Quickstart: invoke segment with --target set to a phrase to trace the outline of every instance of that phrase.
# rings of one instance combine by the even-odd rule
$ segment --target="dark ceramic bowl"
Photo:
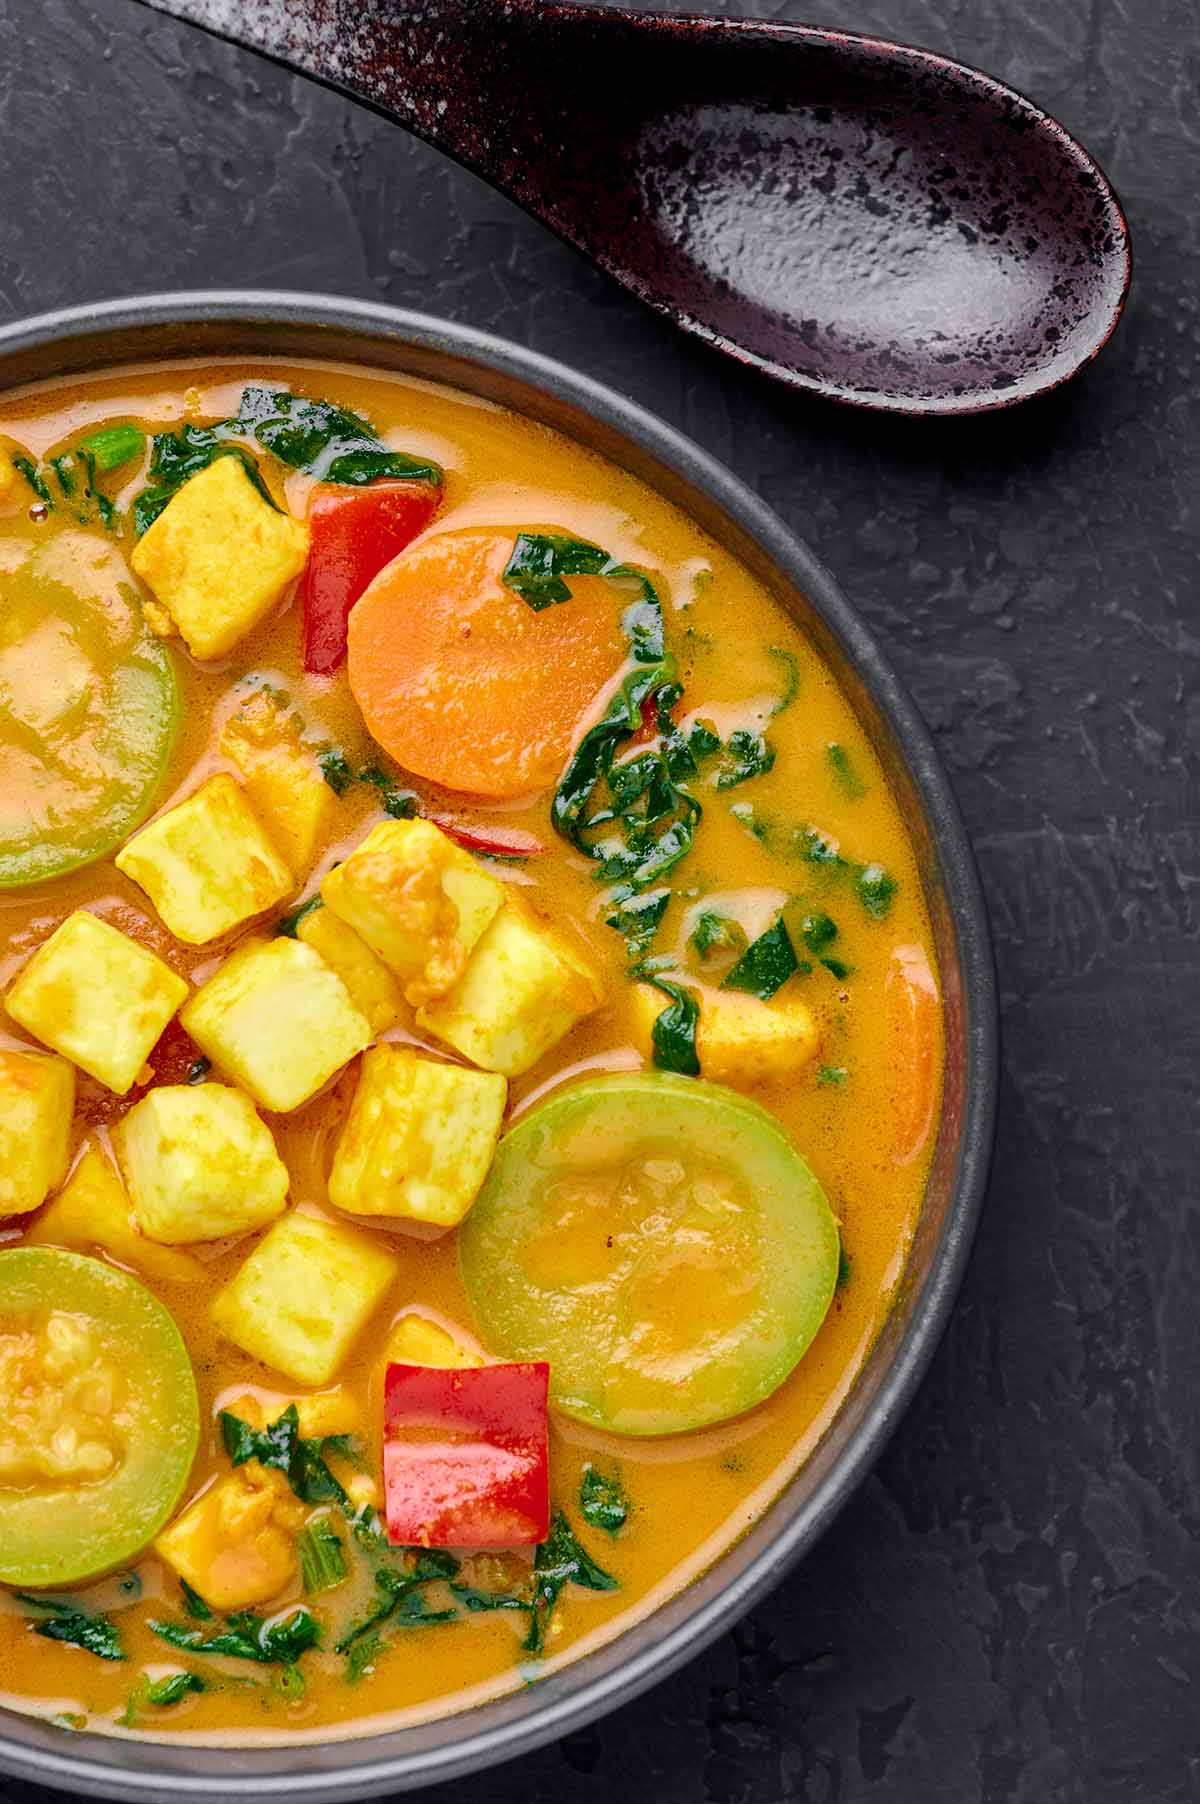
[[[944,1108],[922,1215],[897,1303],[849,1397],[815,1454],[754,1526],[710,1570],[637,1626],[531,1688],[426,1724],[364,1738],[241,1750],[142,1742],[73,1733],[15,1713],[0,1713],[0,1771],[22,1779],[125,1801],[200,1799],[350,1800],[399,1791],[499,1762],[563,1735],[632,1698],[693,1656],[757,1602],[816,1541],[871,1467],[914,1393],[949,1317],[980,1212],[992,1142],[997,1068],[996,1001],[987,921],[973,858],[948,782],[912,701],[827,571],[754,494],[688,440],[625,398],[558,364],[483,333],[380,306],[283,294],[196,293],[112,303],[48,315],[0,329],[0,391],[28,382],[168,358],[325,358],[407,373],[476,393],[550,425],[634,472],[696,520],[755,574],[811,637],[845,689],[882,760],[915,842],[942,973],[948,1062]]]

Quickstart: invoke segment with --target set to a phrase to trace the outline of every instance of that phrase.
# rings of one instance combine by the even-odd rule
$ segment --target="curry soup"
[[[641,482],[539,426],[465,395],[341,367],[269,365],[138,369],[12,395],[0,409],[0,887],[5,1017],[0,1064],[0,1696],[71,1728],[239,1740],[338,1731],[446,1711],[536,1678],[643,1615],[721,1554],[805,1460],[848,1392],[890,1306],[921,1202],[941,1091],[940,1001],[920,882],[898,809],[847,701],[795,626],[732,559]]]

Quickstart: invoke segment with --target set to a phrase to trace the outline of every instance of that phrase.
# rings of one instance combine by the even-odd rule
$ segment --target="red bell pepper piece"
[[[388,1540],[394,1545],[485,1548],[535,1545],[545,1540],[549,1529],[547,1363],[533,1362],[450,1369],[390,1363],[385,1380],[384,1475]]]
[[[338,668],[347,654],[347,622],[351,610],[375,576],[429,524],[437,510],[441,491],[426,482],[386,482],[359,488],[322,484],[315,490],[309,513],[311,548],[303,585],[304,667],[308,673],[326,675]]]
[[[547,847],[533,835],[522,829],[502,827],[477,827],[458,822],[453,816],[435,814],[428,817],[443,832],[461,846],[471,851],[507,858],[524,858],[543,854]]]

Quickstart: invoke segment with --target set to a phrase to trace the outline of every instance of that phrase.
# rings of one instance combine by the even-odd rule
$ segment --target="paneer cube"
[[[506,1101],[507,1083],[503,1077],[437,1062],[406,1047],[379,1045],[364,1056],[355,1095],[335,1152],[328,1185],[333,1205],[352,1214],[408,1219],[445,1227],[457,1225],[469,1211],[492,1163]]]
[[[263,688],[251,696],[225,724],[220,737],[220,750],[237,766],[250,801],[292,871],[302,878],[312,867],[320,841],[329,828],[335,805],[335,793],[326,781],[314,750],[303,742],[299,720],[269,691]]]
[[[212,1319],[219,1330],[247,1353],[299,1383],[315,1387],[328,1384],[397,1275],[399,1261],[376,1241],[354,1229],[293,1210],[273,1226],[212,1304]]]
[[[137,544],[131,556],[132,567],[168,611],[192,654],[201,660],[225,656],[270,610],[304,568],[308,553],[308,528],[275,508],[257,491],[238,456],[222,456],[184,483]]]
[[[214,1082],[198,1085],[158,1086],[146,1094],[113,1129],[113,1139],[139,1229],[151,1239],[169,1245],[208,1241],[251,1231],[274,1219],[284,1210],[289,1184],[288,1172],[278,1154],[270,1130],[258,1116],[248,1096]]]
[[[306,1516],[305,1506],[294,1496],[283,1473],[252,1460],[225,1476],[196,1499],[155,1541],[155,1550],[212,1609],[222,1612],[241,1610],[269,1601],[294,1584],[298,1576],[296,1540]]]
[[[513,894],[491,924],[474,951],[459,982],[449,993],[418,1011],[418,1023],[479,1067],[511,1077],[526,1072],[580,1020],[600,1006],[605,996],[597,972],[577,948]]]
[[[120,1263],[149,1277],[169,1282],[194,1282],[206,1277],[205,1267],[191,1255],[154,1243],[139,1232],[133,1220],[128,1196],[116,1170],[97,1146],[87,1147],[60,1194],[49,1203],[26,1233],[26,1243],[55,1245],[73,1249],[98,1248]]]
[[[505,887],[429,821],[417,819],[382,823],[321,883],[322,898],[334,914],[353,927],[401,982],[407,1001],[415,1007],[445,993],[459,978],[470,954],[503,903]]]
[[[293,1110],[313,1096],[341,1067],[370,1043],[372,1030],[339,977],[309,945],[280,936],[274,940],[251,939],[241,944],[192,998],[181,1015],[181,1023],[214,1065],[244,1087],[261,1106],[278,1113]]]
[[[115,864],[147,893],[172,935],[188,944],[204,944],[278,904],[295,889],[295,879],[263,829],[237,782],[221,773],[135,835],[116,856]]]
[[[237,1398],[223,1407],[253,1428],[262,1431],[277,1420],[291,1405],[297,1409],[299,1435],[304,1439],[357,1435],[363,1428],[362,1411],[354,1397],[340,1385],[331,1389],[298,1396],[278,1396],[271,1398],[248,1394]]]
[[[384,1362],[423,1365],[447,1369],[465,1369],[478,1367],[487,1363],[483,1355],[459,1341],[444,1328],[427,1317],[411,1311],[402,1316],[393,1326],[385,1343]]]
[[[67,918],[26,964],[4,998],[7,1012],[16,1022],[116,1093],[126,1094],[141,1071],[157,1040],[188,994],[188,984],[157,956],[115,928],[83,909]]]
[[[379,1037],[400,1021],[406,1012],[399,986],[389,970],[357,933],[328,908],[322,905],[305,914],[296,927],[296,938],[316,951],[343,982],[355,1005],[368,1020],[373,1037]]]
[[[780,995],[767,1002],[746,994],[701,987],[696,1047],[703,1078],[741,1088],[786,1079],[809,1063],[819,1050],[820,1036],[813,1014],[798,994]],[[636,985],[633,993],[643,1048],[650,1053],[652,1023],[668,1004],[668,998],[650,985]]]
[[[2,1050],[0,1054],[0,1216],[26,1214],[40,1207],[48,1194],[62,1182],[67,1170],[74,1104],[75,1078],[73,1067],[66,1060],[44,1054]]]

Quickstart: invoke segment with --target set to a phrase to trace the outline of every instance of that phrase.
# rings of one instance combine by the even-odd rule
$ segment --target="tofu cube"
[[[214,1082],[198,1085],[160,1086],[145,1095],[113,1129],[113,1139],[139,1229],[151,1239],[169,1245],[208,1241],[257,1229],[284,1211],[289,1184],[288,1172],[278,1154],[270,1130],[258,1116],[248,1096]]]
[[[118,867],[147,893],[162,919],[175,938],[192,945],[204,944],[278,904],[296,888],[294,876],[267,836],[236,781],[221,773],[135,835],[114,859]]]
[[[4,1050],[0,1052],[0,1216],[26,1214],[40,1207],[51,1190],[60,1185],[67,1171],[75,1094],[74,1069],[66,1060],[44,1054]]]
[[[117,1094],[126,1094],[141,1071],[157,1040],[188,994],[188,984],[157,956],[115,928],[83,909],[68,917],[28,961],[6,995],[5,1006],[13,1020]]]
[[[449,993],[417,1011],[418,1026],[437,1036],[474,1064],[512,1078],[528,1070],[582,1018],[599,1007],[604,998],[600,978],[585,956],[514,894],[506,903],[477,945],[459,982]]]
[[[487,1363],[483,1355],[459,1341],[444,1328],[425,1316],[411,1312],[402,1316],[394,1325],[385,1344],[384,1361],[449,1369],[477,1368]]]
[[[810,1062],[819,1049],[820,1035],[812,1012],[799,995],[782,995],[765,1002],[751,995],[700,987],[700,1012],[696,1043],[702,1077],[743,1089],[787,1078]],[[652,1024],[670,1000],[650,985],[635,985],[634,998],[643,1048],[650,1053]]]
[[[296,938],[316,952],[343,982],[355,1005],[368,1021],[373,1037],[379,1037],[399,1022],[407,1012],[399,986],[388,969],[357,933],[328,908],[322,905],[305,915],[296,928]]]
[[[230,1612],[265,1603],[296,1583],[298,1576],[296,1540],[306,1518],[306,1508],[292,1493],[284,1473],[252,1461],[226,1475],[194,1501],[155,1541],[155,1550],[215,1611]]]
[[[149,1277],[169,1282],[195,1282],[207,1276],[205,1267],[191,1255],[154,1243],[139,1232],[133,1220],[128,1196],[116,1170],[97,1146],[87,1147],[62,1191],[47,1205],[25,1235],[25,1243],[54,1245],[74,1249],[99,1248],[117,1262]]]
[[[245,1394],[222,1407],[260,1432],[276,1421],[291,1405],[297,1409],[299,1435],[304,1439],[358,1435],[363,1429],[362,1411],[353,1396],[340,1385],[330,1389],[304,1395],[267,1397]]]
[[[429,821],[415,820],[382,822],[320,885],[325,905],[356,931],[401,982],[407,1001],[415,1007],[445,993],[459,978],[470,954],[503,903],[505,887]]]
[[[238,456],[221,456],[183,484],[133,550],[131,566],[169,613],[191,653],[200,660],[223,657],[279,602],[290,583],[303,571],[308,555],[308,529],[267,502],[254,486]]]
[[[444,1064],[404,1047],[380,1044],[364,1056],[356,1092],[333,1158],[328,1195],[335,1206],[351,1214],[408,1219],[445,1227],[456,1226],[469,1211],[492,1163],[506,1101],[507,1083],[503,1077]]]
[[[273,1226],[212,1304],[212,1319],[219,1330],[245,1352],[299,1383],[315,1387],[328,1384],[397,1275],[398,1261],[373,1239],[353,1229],[293,1210]]]
[[[341,1067],[370,1043],[372,1030],[339,977],[309,945],[282,936],[272,940],[253,938],[240,945],[209,981],[196,992],[181,1015],[181,1023],[213,1064],[243,1087],[263,1107],[276,1112],[292,1111],[313,1096]]]
[[[252,695],[224,725],[220,738],[220,751],[238,767],[249,800],[292,871],[302,878],[311,869],[322,838],[328,833],[335,809],[335,795],[323,774],[315,751],[302,741],[299,719],[265,688]]]

